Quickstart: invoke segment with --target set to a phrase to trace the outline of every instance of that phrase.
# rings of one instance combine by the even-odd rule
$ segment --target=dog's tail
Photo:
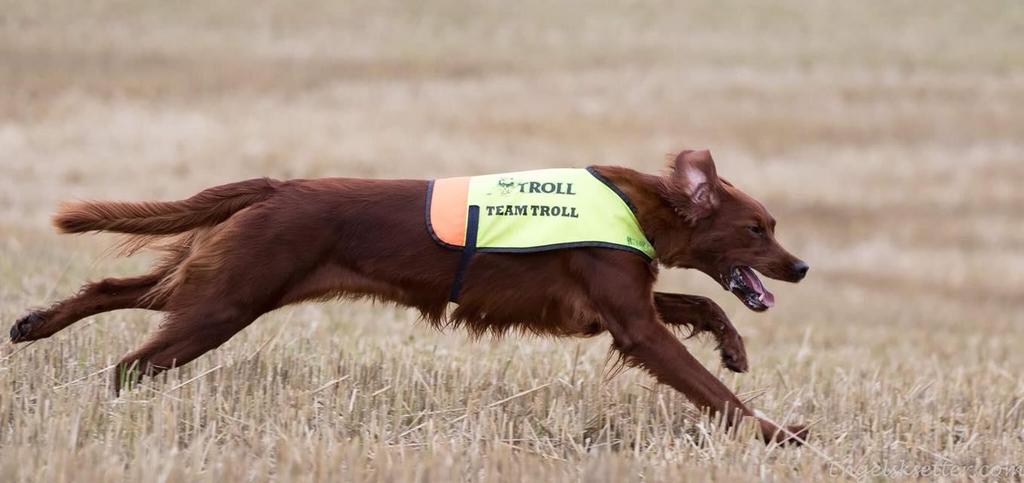
[[[53,224],[61,233],[81,233],[95,231],[104,231],[136,235],[162,236],[183,233],[198,228],[211,226],[221,223],[240,210],[270,197],[276,190],[281,182],[267,178],[258,178],[209,188],[185,200],[166,202],[153,201],[141,202],[97,201],[81,201],[62,204],[53,218]]]

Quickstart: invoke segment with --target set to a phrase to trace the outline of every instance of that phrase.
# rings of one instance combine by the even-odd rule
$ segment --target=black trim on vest
[[[594,241],[583,241],[581,242],[569,242],[537,246],[533,247],[492,247],[476,248],[476,252],[481,253],[531,253],[563,249],[580,248],[603,248],[614,249],[634,253],[643,257],[649,261],[654,259],[641,250],[627,245],[606,242]]]
[[[450,302],[457,302],[460,294],[465,273],[472,258],[476,251],[476,247],[478,230],[480,209],[478,205],[469,205],[468,210],[466,236],[465,245],[462,249],[461,255],[449,297]]]
[[[614,192],[623,200],[636,217],[639,214],[635,206],[627,195],[622,191],[613,183],[598,173],[594,166],[589,166],[584,169]]]

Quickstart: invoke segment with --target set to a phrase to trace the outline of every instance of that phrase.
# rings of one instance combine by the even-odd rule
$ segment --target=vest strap
[[[458,298],[460,294],[466,270],[472,258],[476,251],[477,238],[479,223],[480,206],[476,205],[469,205],[468,212],[465,241],[462,250],[461,255],[450,292],[449,299],[452,302],[458,302]]]

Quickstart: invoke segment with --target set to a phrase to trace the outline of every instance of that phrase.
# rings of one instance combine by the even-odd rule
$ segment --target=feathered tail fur
[[[109,201],[81,201],[62,204],[53,218],[53,224],[62,233],[81,233],[95,231],[105,231],[136,235],[162,236],[176,234],[219,224],[235,213],[253,204],[268,198],[274,193],[279,182],[268,178],[258,178],[209,188],[185,200],[165,202],[157,201],[133,202]]]

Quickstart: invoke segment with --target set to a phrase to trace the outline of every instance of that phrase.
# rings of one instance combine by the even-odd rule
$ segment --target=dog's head
[[[774,297],[759,280],[754,270],[768,277],[794,283],[803,279],[810,267],[785,249],[775,239],[776,221],[762,204],[717,175],[714,162],[709,151],[683,151],[674,160],[671,173],[662,179],[661,195],[675,210],[681,230],[674,230],[681,238],[670,243],[668,253],[659,252],[659,257],[665,265],[698,269],[715,279],[727,290],[732,291],[749,309],[763,311],[774,305]]]

